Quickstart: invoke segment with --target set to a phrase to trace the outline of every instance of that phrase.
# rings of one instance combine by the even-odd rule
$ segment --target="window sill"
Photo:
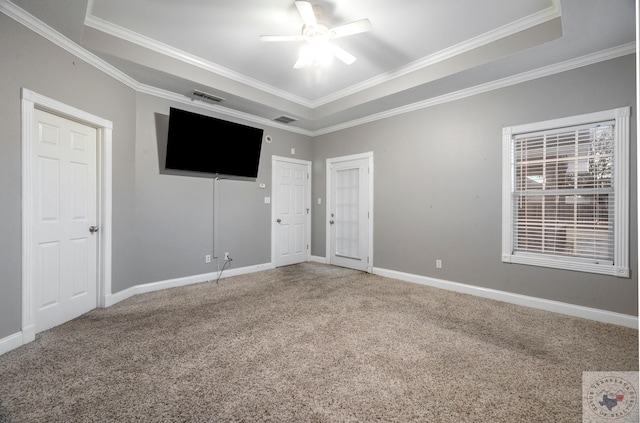
[[[503,255],[502,262],[507,263],[520,264],[559,269],[592,273],[614,276],[616,277],[629,278],[629,269],[626,267],[616,267],[612,262],[596,263],[589,260],[585,260],[577,258],[553,257],[541,254],[529,253],[516,253],[511,255]]]

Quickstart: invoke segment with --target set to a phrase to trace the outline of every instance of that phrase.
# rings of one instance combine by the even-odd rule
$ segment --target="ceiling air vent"
[[[272,120],[286,124],[296,121],[297,119],[294,118],[289,116],[283,115]]]
[[[211,102],[218,103],[225,100],[224,98],[198,90],[193,90],[192,94],[195,97],[202,99],[202,100]]]

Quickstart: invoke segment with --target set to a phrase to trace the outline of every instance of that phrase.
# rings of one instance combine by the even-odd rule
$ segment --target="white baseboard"
[[[18,332],[1,339],[0,340],[0,355],[10,351],[19,347],[23,345],[23,336],[22,332]]]
[[[110,295],[106,295],[104,303],[105,307],[109,307],[119,302],[129,298],[135,295],[184,286],[218,279],[219,272],[213,272],[202,274],[184,277],[161,281],[143,284],[134,286]],[[232,268],[226,269],[222,272],[221,278],[225,278],[233,276],[257,272],[275,268],[272,263],[266,263],[236,269]]]
[[[223,272],[222,277],[223,278],[245,274],[253,273],[268,270],[275,269],[275,264],[271,263],[265,263],[256,265],[244,267],[236,269],[231,268],[227,269]]]
[[[386,277],[486,298],[582,318],[638,329],[638,317],[614,312],[517,294],[412,274],[374,267],[372,273]],[[188,285],[217,279],[218,272],[208,273],[138,285],[126,289],[105,297],[105,307],[108,307],[135,295],[145,293]],[[0,339],[0,355],[19,347],[35,339],[35,329],[32,327]],[[222,274],[222,278],[257,272],[276,268],[273,262],[235,269],[226,269]],[[326,263],[326,258],[312,255],[310,262]]]
[[[325,257],[315,256],[310,256],[309,261],[315,262],[323,264],[326,264],[327,262]]]
[[[36,333],[36,329],[35,324],[32,324],[32,325],[25,327],[22,328],[22,344],[26,344],[35,340]]]
[[[0,339],[0,355],[10,351],[30,342],[35,339],[35,325],[33,325],[22,329],[22,331],[15,333],[4,338]]]
[[[106,295],[104,303],[106,308],[119,302],[139,294],[205,282],[218,279],[219,272],[208,273],[137,285],[118,292],[114,294]],[[35,326],[25,328],[20,332],[10,335],[0,340],[0,355],[17,348],[34,340],[35,338]],[[261,264],[234,269],[234,268],[225,269],[222,273],[221,278],[223,278],[262,271],[275,268],[272,263]]]
[[[562,302],[517,294],[455,282],[374,267],[373,273],[381,276],[429,286],[500,301],[572,316],[638,329],[638,317],[599,309],[570,304]]]

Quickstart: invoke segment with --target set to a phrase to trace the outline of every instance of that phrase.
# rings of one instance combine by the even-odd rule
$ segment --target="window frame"
[[[631,107],[623,107],[609,110],[502,128],[502,262],[538,266],[593,273],[629,278],[629,212],[629,145],[630,141],[629,122]],[[516,223],[514,219],[513,200],[515,190],[513,178],[513,140],[515,136],[528,133],[601,122],[615,120],[614,163],[614,202],[613,263],[597,263],[593,260],[576,257],[518,251],[514,253],[514,231]]]

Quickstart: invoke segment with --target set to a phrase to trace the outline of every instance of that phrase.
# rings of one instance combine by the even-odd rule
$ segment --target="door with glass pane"
[[[358,155],[332,159],[327,159],[328,179],[328,205],[327,209],[328,225],[327,235],[328,245],[328,260],[331,264],[370,272],[372,268],[372,175],[372,157],[371,152],[363,155]]]

